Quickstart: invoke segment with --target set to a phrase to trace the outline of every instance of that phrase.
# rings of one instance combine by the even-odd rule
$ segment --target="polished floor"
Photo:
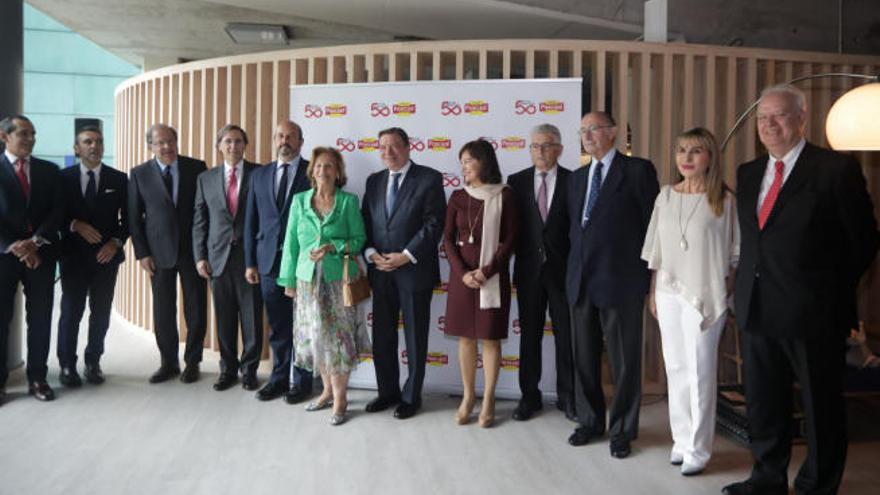
[[[646,396],[642,410],[640,435],[632,456],[622,461],[609,456],[607,440],[575,448],[565,443],[574,426],[549,404],[534,420],[520,423],[509,419],[515,402],[498,402],[499,423],[491,429],[453,424],[457,398],[427,393],[423,411],[412,419],[401,422],[388,413],[366,414],[362,409],[374,392],[359,390],[350,392],[350,422],[338,427],[328,425],[329,411],[306,413],[302,405],[290,406],[279,400],[264,404],[239,387],[217,393],[210,388],[217,372],[217,354],[206,353],[201,380],[189,386],[176,381],[150,386],[146,379],[159,361],[152,335],[114,319],[103,364],[108,383],[74,390],[57,387],[58,400],[42,404],[27,395],[22,371],[16,371],[9,380],[7,401],[0,409],[0,495],[101,494],[361,494],[471,494],[705,494],[720,493],[721,486],[746,476],[751,462],[746,450],[723,436],[716,437],[715,455],[703,475],[685,479],[667,460],[670,446],[665,399]],[[849,409],[857,418],[842,494],[875,494],[880,483],[880,437],[876,420],[879,404],[871,399],[857,399]],[[803,447],[794,448],[792,478],[805,453]],[[52,358],[49,383],[57,385],[57,362]]]

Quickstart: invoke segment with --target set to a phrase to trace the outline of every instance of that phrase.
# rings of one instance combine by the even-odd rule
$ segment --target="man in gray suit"
[[[251,173],[257,165],[243,160],[244,151],[248,141],[245,131],[236,124],[228,124],[218,131],[216,144],[224,163],[199,174],[195,201],[193,227],[193,248],[197,271],[201,277],[210,280],[220,347],[220,376],[213,386],[216,391],[226,390],[236,383],[239,368],[242,374],[242,388],[255,391],[258,385],[256,375],[262,348],[262,302],[259,288],[246,282],[243,243],[245,209]],[[243,348],[240,361],[237,355],[238,329],[241,322]]]
[[[150,377],[150,383],[160,383],[180,374],[178,358],[177,299],[177,276],[180,275],[187,332],[184,359],[187,366],[180,378],[183,383],[192,383],[198,379],[206,327],[207,290],[205,281],[198,276],[193,258],[192,235],[193,208],[198,174],[207,169],[205,162],[178,155],[176,130],[164,124],[155,124],[146,132],[146,140],[154,154],[154,158],[133,168],[130,173],[129,186],[129,228],[136,258],[141,266],[151,277],[154,330],[161,357],[161,367]]]

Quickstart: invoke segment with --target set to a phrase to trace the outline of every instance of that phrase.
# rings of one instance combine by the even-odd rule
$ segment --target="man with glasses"
[[[611,116],[604,112],[592,112],[583,117],[580,131],[583,147],[592,157],[590,165],[574,172],[569,182],[568,201],[571,246],[566,277],[566,292],[571,309],[572,335],[575,373],[574,402],[579,426],[569,438],[570,445],[583,445],[606,431],[606,407],[601,377],[603,341],[607,343],[610,364],[615,391],[608,420],[611,456],[624,459],[631,453],[630,442],[637,437],[641,389],[642,314],[650,283],[650,273],[640,254],[645,235],[659,187],[655,168],[650,161],[625,155],[614,148],[617,128]]]

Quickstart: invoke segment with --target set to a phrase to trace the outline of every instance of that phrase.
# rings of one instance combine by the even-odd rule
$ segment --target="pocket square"
[[[104,193],[107,194],[115,192],[115,189],[111,189],[109,188],[104,190]]]

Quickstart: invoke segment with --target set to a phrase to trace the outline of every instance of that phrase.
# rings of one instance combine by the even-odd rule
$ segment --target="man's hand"
[[[111,240],[103,245],[98,252],[96,256],[98,263],[103,264],[109,263],[115,256],[118,252],[119,248],[115,241]]]
[[[99,231],[86,222],[79,220],[74,220],[72,226],[73,230],[77,233],[90,244],[96,244],[101,241],[102,237]]]
[[[395,253],[389,253],[382,255],[377,253],[371,257],[371,259],[379,271],[391,272],[405,265],[411,261],[404,253],[397,252]]]
[[[155,271],[155,264],[153,259],[150,255],[139,260],[140,265],[148,274],[152,276]]]
[[[31,239],[26,239],[14,242],[10,247],[12,253],[22,261],[24,261],[24,258],[31,254],[36,253],[38,247],[35,242]]]
[[[198,274],[205,279],[209,279],[211,275],[212,271],[210,266],[207,260],[202,259],[202,260],[197,261],[196,266]]]
[[[38,253],[35,251],[23,257],[20,261],[25,264],[28,269],[35,269],[39,267],[41,263],[41,259]]]
[[[256,285],[260,283],[259,273],[256,267],[247,267],[245,273],[245,278],[248,283],[252,285]]]

